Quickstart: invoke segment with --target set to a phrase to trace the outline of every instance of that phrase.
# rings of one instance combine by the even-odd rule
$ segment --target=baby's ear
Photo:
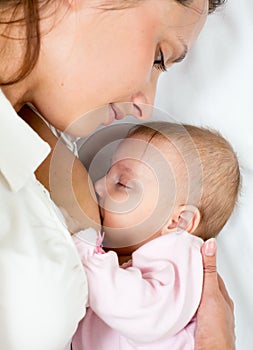
[[[200,222],[200,218],[201,218],[199,210],[196,206],[190,205],[180,205],[175,211],[172,216],[169,220],[164,226],[162,230],[162,234],[164,234],[175,231],[177,229],[179,229],[192,233],[196,230]]]
[[[181,206],[180,207],[180,213],[177,227],[190,233],[194,233],[198,226],[201,218],[199,210],[196,206],[192,205],[183,205]]]

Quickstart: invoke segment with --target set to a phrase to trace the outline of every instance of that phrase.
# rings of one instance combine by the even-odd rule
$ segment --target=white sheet
[[[219,255],[218,254],[219,270],[224,278],[230,293],[235,303],[237,343],[237,350],[252,350],[253,312],[253,264],[252,260],[253,252],[253,231],[252,227],[253,213],[253,38],[253,0],[247,0],[241,1],[229,0],[224,8],[215,14],[211,15],[203,32],[186,60],[173,68],[161,78],[157,96],[156,105],[169,112],[178,121],[210,126],[220,131],[232,144],[237,153],[241,164],[243,180],[241,194],[238,205],[231,219],[218,239]]]

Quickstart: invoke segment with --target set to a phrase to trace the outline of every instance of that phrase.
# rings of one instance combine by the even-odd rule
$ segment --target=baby
[[[230,145],[217,133],[201,128],[164,122],[155,122],[135,127],[120,144],[113,158],[111,166],[106,176],[96,182],[95,187],[98,197],[105,236],[103,244],[106,254],[100,246],[101,240],[98,235],[96,247],[92,246],[81,232],[75,235],[74,239],[87,275],[89,287],[89,306],[86,316],[80,323],[72,344],[73,350],[129,350],[137,349],[141,350],[194,349],[195,314],[201,298],[203,275],[203,269],[200,248],[204,240],[217,235],[231,215],[237,199],[240,183],[240,175],[238,161]],[[127,257],[127,262],[120,267],[117,254]]]

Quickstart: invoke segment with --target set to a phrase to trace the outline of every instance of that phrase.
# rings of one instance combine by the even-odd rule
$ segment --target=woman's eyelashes
[[[158,53],[155,58],[153,66],[160,71],[164,72],[168,70],[167,69],[164,62],[164,57],[163,53],[161,49],[159,49]]]

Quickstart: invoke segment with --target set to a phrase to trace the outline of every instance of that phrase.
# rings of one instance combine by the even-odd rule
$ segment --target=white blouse
[[[87,281],[82,265],[75,247],[68,231],[62,222],[57,208],[51,200],[48,192],[36,178],[34,172],[50,152],[50,148],[17,114],[0,89],[0,239],[0,343],[2,349],[15,350],[63,350],[69,342],[80,320],[84,316],[87,299]]]

